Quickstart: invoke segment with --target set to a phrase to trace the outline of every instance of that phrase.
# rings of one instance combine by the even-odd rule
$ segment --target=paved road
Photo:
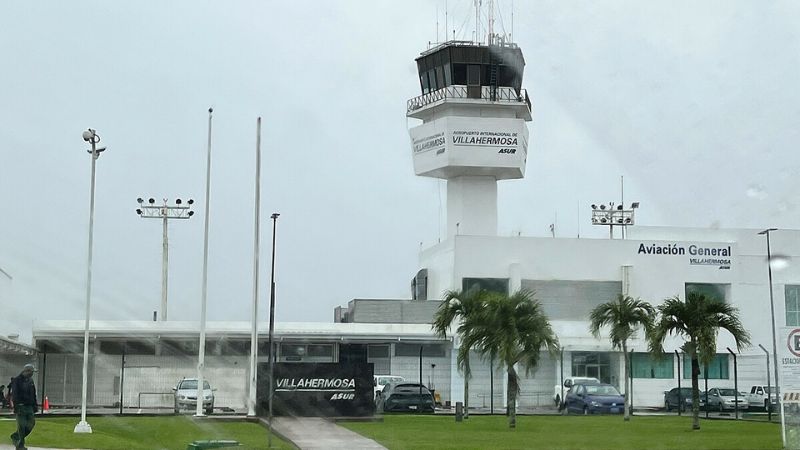
[[[274,427],[275,431],[290,440],[302,450],[325,449],[376,450],[385,448],[374,441],[337,425],[331,421],[320,418],[303,417],[299,418],[281,418],[274,418]]]

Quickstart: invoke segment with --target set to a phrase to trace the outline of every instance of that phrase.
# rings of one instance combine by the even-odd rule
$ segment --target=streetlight
[[[777,231],[777,228],[769,228],[757,233],[766,236],[769,283],[771,319],[772,338],[773,350],[773,360],[776,400],[779,407],[782,425],[782,437],[784,448],[786,445],[786,441],[783,412],[783,403],[780,394],[780,390],[778,370],[775,320],[773,291],[772,272],[772,260],[770,242],[770,232]]]
[[[191,209],[194,199],[187,199],[185,206],[183,201],[179,198],[175,200],[173,205],[169,205],[166,198],[163,199],[163,204],[159,206],[155,205],[155,199],[150,198],[147,205],[142,197],[137,199],[139,206],[135,211],[142,218],[163,219],[162,281],[161,320],[166,322],[167,318],[168,267],[168,219],[189,219],[195,213]]]
[[[273,422],[273,387],[275,352],[273,347],[274,327],[275,297],[275,251],[277,218],[279,217],[280,213],[274,213],[270,216],[273,221],[272,248],[271,279],[270,304],[269,333],[268,342],[269,340],[269,381],[268,404],[268,417],[269,431],[268,442],[270,449],[272,446]]]
[[[255,416],[256,412],[255,410],[257,399],[256,393],[257,387],[257,368],[258,346],[258,306],[259,284],[259,263],[260,229],[260,203],[261,153],[261,117],[257,118],[256,159],[255,193],[254,206],[254,236],[253,271],[253,288],[252,311],[250,367],[248,404],[248,416]]]
[[[74,433],[92,433],[92,429],[90,425],[86,420],[87,398],[88,366],[89,334],[90,309],[91,299],[92,277],[93,224],[94,216],[96,162],[101,152],[106,151],[106,147],[96,148],[101,139],[94,129],[89,128],[82,133],[83,140],[91,144],[91,149],[87,151],[91,154],[90,210],[89,218],[87,272],[86,300],[85,305],[84,347],[83,356],[81,410],[81,419],[74,429]]]

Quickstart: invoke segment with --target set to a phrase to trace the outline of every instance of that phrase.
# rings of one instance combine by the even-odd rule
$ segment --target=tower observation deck
[[[407,101],[407,116],[423,122],[410,130],[415,175],[447,179],[447,237],[457,234],[497,235],[497,180],[524,178],[529,135],[526,122],[531,121],[531,103],[526,91],[521,87],[525,61],[521,50],[517,45],[498,41],[490,45],[480,44],[469,41],[450,41],[423,52],[416,60],[422,94]]]

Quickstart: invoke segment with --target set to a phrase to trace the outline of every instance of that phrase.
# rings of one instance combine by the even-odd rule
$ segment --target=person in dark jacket
[[[11,395],[17,422],[17,431],[11,434],[11,438],[16,449],[26,449],[25,444],[25,438],[30,435],[35,425],[35,420],[34,416],[38,411],[38,401],[36,395],[36,391],[32,376],[35,370],[33,364],[26,364],[19,376],[14,378],[10,386]]]

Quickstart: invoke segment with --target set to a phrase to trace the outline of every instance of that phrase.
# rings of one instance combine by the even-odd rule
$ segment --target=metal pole
[[[41,390],[41,398],[43,403],[45,397],[47,397],[46,384],[47,359],[47,354],[46,351],[43,355],[42,365],[41,378],[41,384],[40,382]],[[42,410],[44,410],[44,405],[42,404]]]
[[[783,410],[783,403],[780,392],[779,375],[777,356],[776,333],[773,291],[773,283],[771,265],[770,231],[776,231],[775,227],[762,231],[766,235],[769,284],[771,319],[772,335],[773,353],[773,361],[776,401],[779,407],[781,422],[781,433],[783,446],[786,447],[786,443],[785,424]]]
[[[772,391],[770,383],[769,366],[769,352],[760,344],[758,344],[761,349],[765,352],[766,356],[766,373],[768,393],[767,394],[767,404],[766,408],[768,413],[768,421],[771,422],[771,411],[772,413],[771,399]]]
[[[708,392],[708,368],[706,364],[704,364],[704,379],[705,387],[704,385],[705,393],[705,413],[707,419],[709,416]]]
[[[268,443],[269,447],[272,448],[273,420],[273,395],[275,351],[273,346],[274,332],[275,298],[275,259],[276,229],[277,219],[280,213],[274,213],[270,216],[273,221],[272,249],[271,268],[271,282],[270,305],[269,330],[269,381],[268,404],[268,422],[269,426]]]
[[[738,376],[737,359],[737,355],[729,347],[725,347],[733,357],[734,361],[734,369],[735,391],[735,419],[739,420],[738,419],[738,410],[739,412],[738,403]]]
[[[675,349],[675,353],[677,361],[678,396],[678,403],[677,407],[678,411],[678,415],[681,416],[682,415],[681,410],[683,406],[683,403],[681,387],[681,380],[682,376],[681,369],[681,360],[679,352]]]
[[[123,347],[121,359],[121,367],[120,386],[119,409],[119,414],[122,415],[123,413],[124,389],[124,384],[125,362],[125,344],[123,344]]]
[[[492,353],[490,359],[490,415],[493,415],[494,409],[494,382],[493,378],[494,366],[494,353]]]
[[[205,351],[206,329],[207,291],[208,259],[208,240],[209,234],[210,204],[210,184],[211,162],[211,143],[212,117],[213,109],[209,107],[208,114],[207,161],[206,180],[204,222],[204,247],[203,262],[202,283],[201,306],[200,328],[198,360],[197,371],[198,375],[197,398],[195,416],[199,417],[204,416],[203,411],[204,389],[204,380],[203,376]]]
[[[164,208],[162,209],[163,221],[163,241],[162,258],[163,256],[162,265],[162,290],[161,313],[161,321],[167,321],[167,306],[168,284],[168,217],[167,202],[164,198]]]
[[[629,404],[630,408],[630,415],[633,416],[633,360],[632,355],[635,349],[631,348],[628,355],[629,361],[629,365],[630,387],[630,400]]]
[[[253,291],[251,335],[251,350],[248,411],[248,416],[255,416],[256,393],[257,387],[257,377],[258,335],[257,331],[258,315],[259,269],[260,220],[260,183],[261,161],[261,117],[257,118],[256,167],[254,219],[254,246],[253,269]]]
[[[81,421],[75,426],[74,433],[91,433],[92,429],[86,418],[87,401],[88,377],[89,337],[90,315],[92,280],[93,233],[95,198],[96,161],[98,157],[96,145],[99,139],[94,130],[89,130],[91,133],[91,143],[92,147],[91,158],[90,210],[89,219],[88,251],[87,262],[87,279],[85,309],[84,340],[82,378],[81,411]]]
[[[560,389],[561,393],[557,407],[561,410],[561,405],[564,404],[564,376],[563,371],[564,355],[563,346],[560,350]]]
[[[417,413],[421,413],[422,407],[422,374],[423,368],[422,370],[423,358],[423,346],[424,345],[420,344],[419,355],[419,391],[418,404]]]

